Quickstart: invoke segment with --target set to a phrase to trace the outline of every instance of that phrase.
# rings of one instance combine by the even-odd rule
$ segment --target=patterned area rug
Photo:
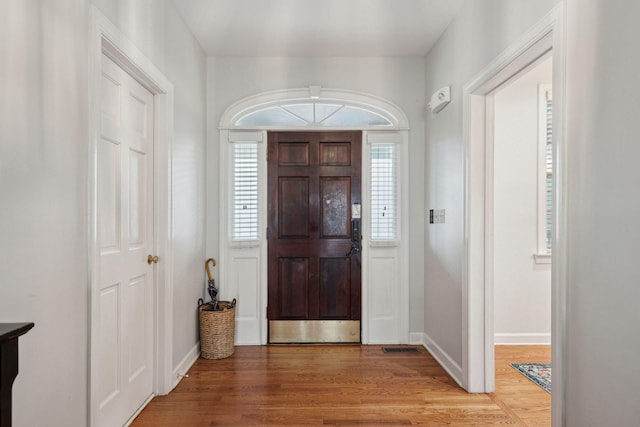
[[[551,393],[551,365],[549,364],[532,363],[526,364],[519,364],[515,363],[510,365],[548,392]]]

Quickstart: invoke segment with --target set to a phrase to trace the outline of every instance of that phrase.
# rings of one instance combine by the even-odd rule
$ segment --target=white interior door
[[[97,154],[97,251],[95,263],[97,275],[93,291],[97,297],[97,314],[92,333],[96,335],[94,339],[92,381],[97,381],[93,397],[97,426],[122,426],[153,394],[153,333],[154,263],[149,264],[147,258],[154,251],[153,232],[153,95],[111,60],[103,54],[102,61],[101,118]]]

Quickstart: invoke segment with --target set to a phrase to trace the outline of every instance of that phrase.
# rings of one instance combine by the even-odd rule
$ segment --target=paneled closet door
[[[153,324],[154,266],[158,259],[154,258],[153,225],[153,158],[154,152],[153,95],[110,59],[103,54],[102,63],[101,119],[97,153],[97,280],[93,291],[97,296],[97,325],[93,325],[92,333],[96,334],[93,361],[98,365],[92,368],[97,383],[97,396],[93,396],[98,426],[121,426],[149,399],[153,392]]]

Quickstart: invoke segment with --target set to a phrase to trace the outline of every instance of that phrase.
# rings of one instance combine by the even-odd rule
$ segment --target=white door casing
[[[153,95],[105,55],[103,54],[100,135],[97,152],[97,280],[94,284],[97,297],[98,324],[94,331],[97,335],[97,425],[111,426],[124,424],[153,393],[153,324],[154,264],[147,263],[147,256],[154,252],[153,231]]]
[[[400,240],[394,245],[374,245],[368,238],[369,187],[370,181],[368,164],[370,143],[383,141],[388,135],[389,142],[396,142],[400,148],[400,164],[408,165],[408,120],[400,108],[384,99],[354,91],[321,88],[313,86],[307,89],[295,89],[263,93],[243,99],[233,104],[224,112],[220,124],[220,172],[219,195],[224,207],[229,205],[231,176],[230,145],[235,141],[258,141],[259,145],[259,240],[253,243],[236,244],[229,239],[229,208],[220,211],[220,234],[219,277],[222,299],[237,298],[236,345],[255,345],[267,343],[267,321],[266,317],[267,293],[266,190],[266,136],[268,130],[328,130],[363,130],[362,207],[363,252],[362,259],[362,343],[409,343],[408,223],[408,168],[400,167],[399,185],[400,189]],[[373,126],[348,126],[334,127],[308,124],[304,128],[266,125],[240,126],[236,124],[239,118],[267,107],[306,102],[327,102],[351,106],[374,112],[388,119],[392,125],[384,128]]]
[[[116,287],[101,293],[102,273],[108,271],[103,267],[101,256],[106,253],[99,209],[105,202],[97,200],[108,193],[108,188],[102,188],[99,177],[110,163],[109,158],[98,158],[111,148],[102,142],[103,104],[114,103],[102,94],[109,81],[103,78],[103,64],[111,61],[134,82],[138,112],[142,104],[138,100],[144,100],[148,121],[146,125],[147,140],[153,153],[150,163],[145,163],[146,207],[153,219],[144,230],[147,242],[151,242],[147,251],[139,251],[142,256],[144,268],[149,268],[144,279],[151,284],[151,294],[144,293],[144,305],[137,301],[135,310],[145,314],[144,331],[150,335],[138,340],[127,331],[120,329],[124,339],[135,340],[138,348],[132,351],[135,356],[151,351],[151,359],[144,357],[144,369],[132,367],[142,359],[131,358],[128,367],[131,373],[126,381],[133,380],[150,371],[151,393],[143,405],[155,394],[167,394],[180,380],[172,373],[172,255],[171,138],[173,130],[173,86],[151,62],[96,8],[91,6],[90,78],[90,130],[88,168],[89,282],[89,371],[87,425],[98,425],[100,409],[106,395],[111,395],[101,381],[113,375],[104,366],[100,350],[107,347],[100,335],[101,326],[114,319],[104,310],[100,311],[100,295],[109,294],[115,299]],[[130,167],[135,171],[143,151],[134,145],[135,161],[120,164],[122,171],[129,174]],[[160,262],[153,267],[147,266],[146,257],[150,254],[158,255]],[[135,248],[144,246],[141,241],[142,234],[134,231]],[[130,218],[120,218],[121,232],[124,227],[130,227]],[[151,345],[142,351],[138,345],[146,342],[149,337]],[[133,313],[125,321],[135,320],[142,314]],[[118,308],[123,317],[127,308],[123,303]],[[129,418],[137,414],[135,407]],[[119,243],[124,244],[122,232]],[[111,278],[112,285],[119,282]],[[121,149],[111,149],[112,154]],[[133,287],[141,283],[137,279]],[[149,391],[146,384],[144,394]],[[138,181],[137,189],[143,183]]]

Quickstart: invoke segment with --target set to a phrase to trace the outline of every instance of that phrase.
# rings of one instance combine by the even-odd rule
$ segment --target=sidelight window
[[[258,182],[258,142],[233,142],[232,147],[232,165],[231,176],[232,180],[231,203],[231,240],[236,241],[258,241],[259,207]]]
[[[371,169],[371,240],[381,242],[393,242],[398,240],[398,145],[394,143],[371,143],[370,147]]]

